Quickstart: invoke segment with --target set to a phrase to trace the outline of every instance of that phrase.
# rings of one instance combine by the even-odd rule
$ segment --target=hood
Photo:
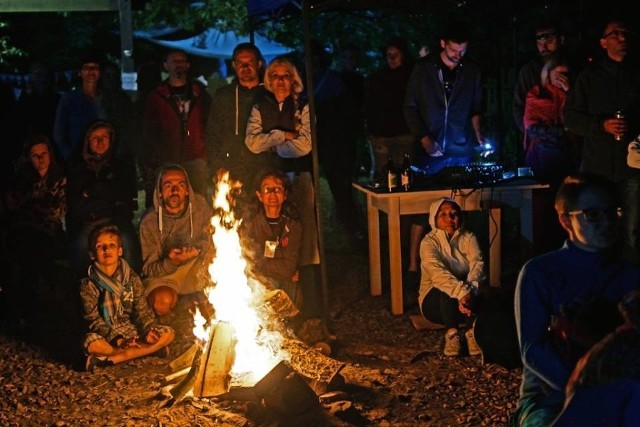
[[[153,207],[158,216],[159,230],[161,234],[163,230],[163,211],[164,203],[161,198],[161,179],[164,172],[168,170],[179,170],[183,172],[186,178],[188,191],[186,212],[189,216],[191,225],[190,236],[193,237],[193,224],[191,196],[195,194],[191,185],[187,171],[181,166],[177,164],[168,164],[162,167],[158,173],[153,195]],[[185,215],[184,211],[180,216]]]
[[[109,160],[114,152],[114,148],[116,143],[116,136],[115,129],[111,123],[101,120],[97,120],[90,124],[85,133],[82,150],[82,157],[84,161],[93,166],[100,166]],[[100,128],[107,128],[111,136],[109,149],[102,155],[99,155],[92,152],[89,147],[89,136],[91,132]]]
[[[429,224],[432,230],[436,230],[437,228],[435,223],[435,219],[439,209],[441,205],[445,202],[449,202],[459,206],[457,202],[454,199],[445,197],[435,201],[431,205],[429,211],[429,219],[428,217]],[[463,224],[461,223],[461,229]]]

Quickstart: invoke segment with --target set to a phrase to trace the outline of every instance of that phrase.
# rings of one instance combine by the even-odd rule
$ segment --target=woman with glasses
[[[303,235],[299,261],[302,288],[309,293],[309,297],[305,298],[306,310],[315,316],[319,314],[315,268],[320,262],[318,243],[318,230],[315,213],[315,192],[312,179],[313,164],[310,152],[312,148],[309,109],[307,104],[302,98],[303,84],[296,67],[288,59],[280,57],[273,60],[265,69],[264,84],[266,91],[257,97],[247,125],[245,143],[250,151],[262,157],[262,167],[283,171],[292,183],[290,198],[298,207],[303,228]]]
[[[253,211],[243,220],[240,230],[242,236],[246,241],[245,247],[250,248],[249,254],[252,258],[252,272],[259,281],[272,288],[284,290],[295,304],[299,306],[302,295],[298,288],[298,264],[302,239],[302,227],[296,211],[292,203],[288,201],[290,183],[286,175],[278,171],[265,171],[257,177],[255,189],[256,201]]]
[[[550,425],[563,406],[567,381],[577,361],[590,347],[622,322],[615,307],[629,291],[640,288],[640,268],[634,266],[621,258],[619,252],[621,216],[620,200],[614,183],[601,175],[582,174],[566,177],[556,196],[555,207],[558,219],[569,237],[562,248],[534,258],[527,262],[521,270],[516,287],[515,300],[515,316],[523,368],[520,400],[515,417],[517,426],[533,426]]]

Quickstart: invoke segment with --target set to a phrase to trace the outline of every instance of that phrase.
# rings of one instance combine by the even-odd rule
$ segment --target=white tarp
[[[165,47],[181,49],[192,55],[210,58],[230,59],[234,48],[237,44],[250,41],[249,36],[238,36],[234,31],[221,32],[213,28],[210,28],[199,35],[181,40],[165,40],[160,37],[165,33],[170,32],[170,30],[162,31],[135,31],[133,35],[137,38],[144,39]],[[254,44],[259,48],[267,62],[274,57],[291,52],[293,50],[270,40],[256,33],[254,35]]]

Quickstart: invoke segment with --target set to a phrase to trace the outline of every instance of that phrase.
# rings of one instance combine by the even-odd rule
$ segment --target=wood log
[[[194,344],[181,355],[172,361],[169,365],[172,373],[179,371],[192,366],[193,364],[194,358],[198,351],[198,345],[194,343]]]
[[[170,402],[165,406],[170,406],[179,401],[183,399],[187,394],[193,390],[193,385],[195,381],[196,375],[200,365],[201,361],[201,355],[202,349],[196,345],[196,353],[192,361],[192,365],[191,369],[187,375],[174,387],[170,391],[172,398]]]
[[[287,339],[283,344],[284,349],[291,357],[289,362],[293,369],[299,374],[308,379],[320,382],[329,383],[337,376],[345,364],[322,354],[320,351],[309,347],[301,341],[293,339]]]
[[[213,331],[212,337],[209,340],[205,349],[202,354],[200,366],[194,382],[193,394],[197,397],[211,397],[221,395],[228,392],[230,380],[230,372],[235,359],[235,347],[236,341],[234,337],[234,329],[228,322],[219,322]]]

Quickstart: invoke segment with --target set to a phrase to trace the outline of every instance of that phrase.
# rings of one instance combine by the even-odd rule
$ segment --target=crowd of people
[[[383,48],[386,65],[366,79],[356,73],[345,49],[342,71],[332,69],[323,46],[314,43],[310,53],[316,118],[311,117],[307,89],[294,57],[279,57],[267,64],[256,46],[242,42],[232,52],[233,79],[210,95],[203,83],[193,78],[187,53],[170,49],[161,61],[167,77],[149,86],[134,104],[119,88],[113,67],[96,55],[87,55],[78,66],[78,87],[58,97],[42,63],[32,66],[31,87],[18,102],[17,135],[26,142],[3,186],[3,247],[10,280],[1,294],[7,317],[27,320],[32,296],[57,276],[56,269],[65,264],[79,288],[86,333],[79,347],[85,353],[89,370],[164,351],[174,338],[174,331],[157,320],[170,313],[182,295],[200,295],[209,281],[207,268],[215,254],[210,228],[212,179],[221,168],[242,183],[242,191],[235,193],[235,209],[243,221],[240,233],[251,262],[251,273],[268,287],[283,290],[306,317],[320,317],[318,228],[313,174],[311,122],[317,122],[318,157],[336,205],[336,216],[356,241],[362,237],[362,221],[351,189],[358,138],[364,135],[370,140],[374,174],[379,179],[384,161],[399,163],[408,152],[422,168],[432,174],[447,166],[468,164],[485,141],[482,124],[482,77],[480,67],[466,56],[471,36],[463,23],[451,22],[439,37],[440,50],[413,61],[405,40],[394,36]],[[639,204],[640,68],[627,57],[632,31],[620,18],[606,21],[599,40],[605,57],[580,69],[565,51],[563,31],[556,23],[542,22],[532,32],[539,55],[520,70],[513,95],[513,119],[523,136],[522,161],[538,179],[551,185],[544,206],[549,234],[561,232],[562,247],[527,261],[515,287],[515,320],[523,367],[521,397],[513,422],[520,426],[548,426],[559,416],[556,426],[576,425],[582,405],[611,394],[612,383],[624,383],[615,392],[629,397],[638,392],[633,373],[619,370],[594,378],[592,364],[627,331],[637,333],[634,300],[627,296],[640,286]],[[418,289],[418,309],[427,320],[445,326],[443,352],[446,356],[479,355],[483,352],[474,335],[478,298],[486,284],[482,248],[475,234],[464,227],[462,209],[454,199],[444,198],[425,208],[425,214],[412,217],[407,275]],[[145,209],[138,224],[134,219],[137,209]],[[145,205],[138,200],[139,190],[144,190]],[[625,300],[621,316],[615,305]]]

